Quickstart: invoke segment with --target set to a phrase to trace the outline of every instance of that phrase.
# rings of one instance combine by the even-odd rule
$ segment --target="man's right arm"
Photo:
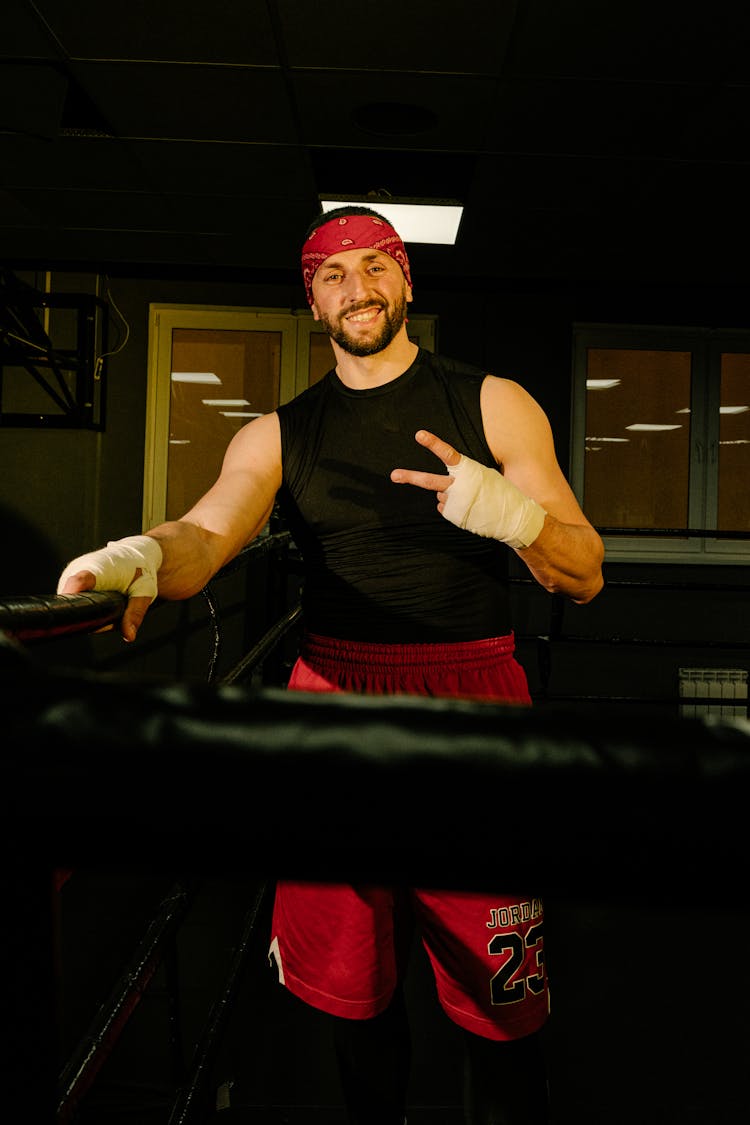
[[[118,544],[128,544],[130,540],[122,540],[88,556],[67,566],[58,586],[59,593],[76,593],[94,589],[118,589],[130,596],[120,627],[124,638],[132,641],[156,593],[169,600],[185,599],[200,591],[212,577],[261,531],[269,518],[281,480],[281,449],[278,416],[274,413],[255,420],[237,433],[228,446],[219,478],[203,497],[180,519],[158,525],[133,541],[136,546],[144,539],[150,556],[149,539],[158,543],[158,589],[144,594],[137,588],[131,592],[132,583],[140,578],[140,569],[133,563],[124,579],[121,575],[122,563],[114,570],[110,557],[118,551]],[[94,573],[84,565],[87,558],[93,559]]]

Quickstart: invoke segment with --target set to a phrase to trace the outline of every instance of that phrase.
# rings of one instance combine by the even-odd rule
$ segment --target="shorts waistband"
[[[457,642],[413,643],[386,644],[335,638],[309,633],[303,635],[301,645],[301,657],[318,667],[330,662],[336,665],[360,666],[364,669],[387,669],[395,671],[418,667],[443,665],[457,667],[485,666],[487,662],[513,658],[515,650],[515,638],[512,632],[504,636]]]

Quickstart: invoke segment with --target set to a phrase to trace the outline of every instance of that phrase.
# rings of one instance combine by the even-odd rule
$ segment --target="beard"
[[[328,334],[344,351],[353,356],[362,357],[377,354],[388,346],[400,330],[406,319],[407,311],[406,295],[402,293],[390,307],[379,300],[375,302],[369,301],[361,303],[361,309],[371,307],[375,303],[382,309],[383,314],[376,332],[370,339],[353,336],[346,326],[344,317],[333,319],[319,312],[319,319]],[[348,310],[349,314],[358,311],[356,307]]]

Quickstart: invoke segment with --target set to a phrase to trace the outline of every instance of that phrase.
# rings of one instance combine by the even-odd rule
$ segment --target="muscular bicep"
[[[224,457],[221,472],[215,483],[182,518],[200,528],[209,537],[221,559],[220,566],[230,559],[259,533],[269,518],[281,480],[281,447],[278,417],[274,412],[257,419],[243,427],[230,442]]]
[[[587,521],[564,475],[557,459],[551,427],[546,415],[535,399],[518,384],[511,381],[488,376],[482,387],[482,414],[488,443],[506,478],[535,500],[548,512],[564,523],[588,525]]]

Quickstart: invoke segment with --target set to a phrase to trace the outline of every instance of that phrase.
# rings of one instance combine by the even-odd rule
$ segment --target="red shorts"
[[[385,1010],[403,973],[410,946],[412,919],[417,925],[435,975],[439,1001],[454,1023],[487,1039],[506,1040],[529,1034],[541,1028],[550,1010],[543,952],[543,905],[536,896],[280,881],[276,890],[270,952],[282,983],[305,1002],[332,1015],[358,1019],[370,1018]],[[525,673],[514,657],[513,636],[452,644],[386,645],[343,641],[307,635],[290,679],[290,689],[327,692],[356,691],[372,694],[409,694],[530,703]]]

